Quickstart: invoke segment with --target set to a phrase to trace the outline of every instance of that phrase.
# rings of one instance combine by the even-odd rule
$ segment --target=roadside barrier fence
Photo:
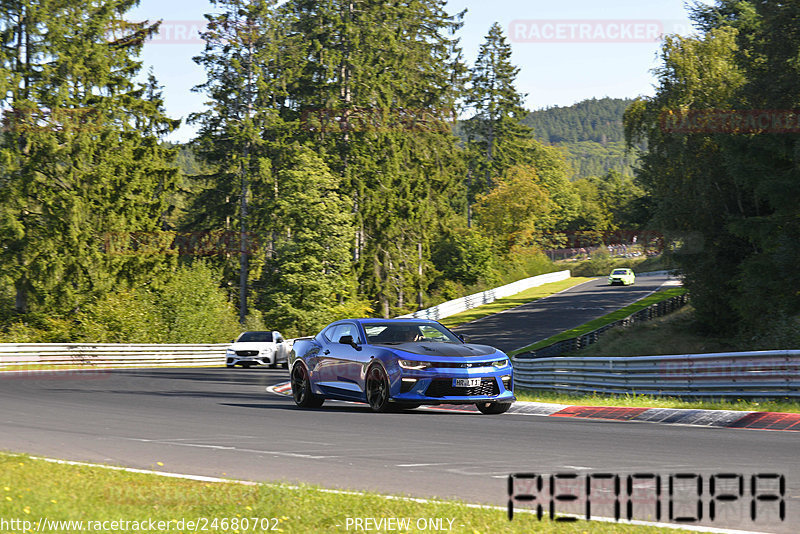
[[[0,343],[0,368],[8,370],[15,367],[24,368],[32,366],[60,366],[137,367],[225,365],[225,350],[230,344],[127,344],[81,343],[53,344],[24,343],[20,344]]]
[[[498,299],[513,295],[530,288],[553,282],[565,280],[570,278],[570,270],[565,270],[527,278],[502,286],[442,303],[436,306],[398,317],[401,318],[410,318],[438,320],[479,306],[491,303]]]
[[[643,394],[682,397],[745,398],[778,398],[789,397],[800,398],[800,350],[779,350],[731,353],[697,354],[664,356],[602,357],[512,358],[515,371],[515,385],[538,390],[572,393],[627,394]]]
[[[645,394],[684,397],[751,398],[800,397],[800,350],[771,351],[661,356],[616,357],[591,357],[513,358],[516,386],[545,391],[609,394]],[[126,345],[104,344],[0,344],[0,368],[6,370],[29,369],[31,365],[40,366],[94,368],[126,368],[172,366],[176,367],[223,366],[226,344],[202,345]]]

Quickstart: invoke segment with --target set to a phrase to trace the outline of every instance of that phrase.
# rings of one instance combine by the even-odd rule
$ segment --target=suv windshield
[[[241,334],[237,340],[237,342],[272,342],[273,340],[272,332],[259,332],[245,332]]]

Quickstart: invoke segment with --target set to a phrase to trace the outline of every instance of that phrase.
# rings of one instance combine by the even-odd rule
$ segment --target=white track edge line
[[[276,484],[233,479],[227,479],[198,475],[175,473],[84,462],[73,461],[34,456],[27,456],[31,459],[64,465],[99,468],[138,474],[144,474],[203,482],[226,483],[253,486],[280,487],[292,490],[305,489],[299,486]],[[418,503],[422,504],[451,505],[479,509],[507,511],[506,507],[468,503],[452,502],[429,499],[377,494],[369,494],[357,491],[351,491],[322,488],[308,488],[323,493],[356,496],[376,496],[383,499]],[[727,534],[765,534],[757,531],[734,530],[711,527],[684,525],[636,520],[617,520],[613,518],[595,517],[592,521],[654,527],[688,531]],[[534,511],[525,509],[517,509],[517,513],[535,513]],[[580,518],[583,516],[570,514],[563,514],[566,516]]]

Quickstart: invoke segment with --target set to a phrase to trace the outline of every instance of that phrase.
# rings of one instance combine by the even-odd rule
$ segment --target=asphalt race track
[[[630,286],[608,286],[607,277],[593,280],[548,297],[481,319],[454,329],[458,333],[468,336],[472,342],[491,345],[506,351],[518,349],[559,333],[576,327],[628,305],[648,295],[673,279],[667,274],[637,276],[636,283]]]
[[[329,402],[319,409],[306,411],[295,408],[291,398],[265,393],[265,387],[288,380],[286,370],[220,369],[158,369],[63,373],[0,374],[0,449],[59,458],[239,479],[317,483],[324,486],[427,497],[458,498],[470,502],[506,505],[508,474],[524,472],[543,474],[574,473],[654,474],[667,478],[670,474],[689,473],[708,477],[719,474],[779,473],[786,476],[786,519],[782,523],[769,502],[759,503],[759,522],[750,521],[749,499],[730,503],[726,518],[700,522],[714,527],[769,532],[796,532],[800,521],[800,437],[799,433],[551,418],[507,414],[494,416],[423,409],[402,413],[372,414],[365,405]]]

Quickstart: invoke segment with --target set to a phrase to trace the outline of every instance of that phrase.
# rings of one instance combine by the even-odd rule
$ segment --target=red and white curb
[[[572,406],[525,402],[518,402],[507,412],[530,415],[542,415],[554,417],[643,422],[708,427],[792,431],[800,431],[800,414],[794,413],[759,412],[744,411],[656,408],[628,407]]]
[[[682,409],[666,408],[620,407],[585,406],[518,401],[509,409],[508,414],[615,421],[629,421],[707,427],[800,432],[800,413],[763,412],[722,410]],[[473,405],[442,405],[428,408],[443,411],[478,412]],[[269,392],[284,396],[291,396],[291,384],[287,382],[265,388]]]

